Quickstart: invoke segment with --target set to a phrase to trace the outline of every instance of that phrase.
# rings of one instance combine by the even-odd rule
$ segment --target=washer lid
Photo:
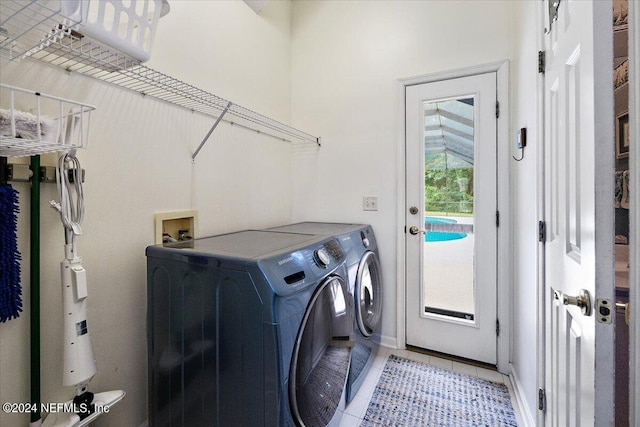
[[[177,242],[176,244],[164,245],[166,249],[175,249],[179,251],[191,251],[206,255],[230,257],[244,259],[255,259],[287,251],[293,251],[320,240],[318,236],[296,233],[283,233],[253,230],[239,232],[209,237],[200,238],[185,242]]]
[[[360,224],[338,223],[314,222],[302,222],[268,229],[268,231],[288,232],[297,233],[304,233],[322,235],[336,235],[349,232],[363,228],[365,225]]]

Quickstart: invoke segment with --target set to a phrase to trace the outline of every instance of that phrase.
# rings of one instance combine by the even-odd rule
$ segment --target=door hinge
[[[545,73],[546,65],[546,58],[545,51],[539,51],[538,54],[538,73]]]
[[[538,410],[545,411],[546,411],[546,394],[544,389],[540,388],[538,390]]]
[[[500,105],[499,101],[496,101],[495,108],[496,106],[496,118],[499,118],[500,112]]]
[[[496,319],[496,336],[499,337],[500,335],[500,324],[499,319]]]
[[[538,241],[541,242],[545,242],[546,240],[546,223],[543,221],[539,221],[538,226]]]
[[[496,211],[496,216],[495,214],[496,222],[496,227],[499,227],[500,225],[500,215],[499,211]]]

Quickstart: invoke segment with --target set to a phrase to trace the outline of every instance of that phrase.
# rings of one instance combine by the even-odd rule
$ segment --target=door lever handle
[[[415,235],[426,233],[426,230],[420,229],[416,226],[411,226],[409,229],[410,234]]]
[[[629,303],[625,303],[618,302],[617,301],[615,305],[617,309],[619,308],[624,310],[625,317],[625,321],[626,325],[630,325],[630,312]]]
[[[592,307],[591,296],[588,290],[582,288],[577,296],[572,296],[556,291],[556,298],[561,297],[562,303],[565,305],[574,305],[580,308],[584,315],[589,316],[592,314]]]

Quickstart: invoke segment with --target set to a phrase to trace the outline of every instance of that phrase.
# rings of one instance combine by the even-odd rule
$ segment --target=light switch
[[[377,211],[378,209],[378,197],[376,196],[364,196],[363,199],[363,210],[368,211]]]

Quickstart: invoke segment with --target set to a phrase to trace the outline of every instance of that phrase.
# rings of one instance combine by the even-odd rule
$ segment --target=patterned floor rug
[[[386,364],[374,392],[361,426],[401,426],[408,427],[419,426],[438,427],[450,426],[469,427],[467,426],[506,427],[517,426],[507,386],[471,376],[457,373],[391,355]]]

